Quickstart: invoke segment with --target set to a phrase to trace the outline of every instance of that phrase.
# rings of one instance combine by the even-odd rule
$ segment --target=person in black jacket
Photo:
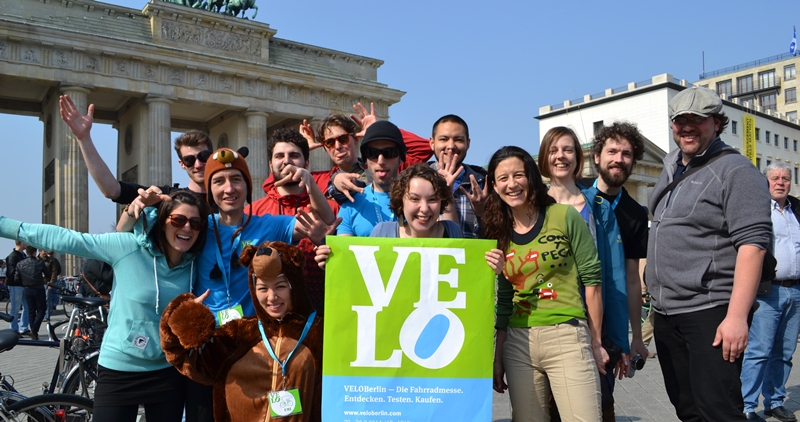
[[[29,245],[26,249],[26,257],[16,265],[15,280],[24,286],[24,296],[30,313],[29,317],[32,321],[30,325],[30,335],[32,340],[38,340],[38,332],[45,315],[46,305],[45,285],[46,281],[50,279],[51,271],[42,260],[36,258],[37,249]]]
[[[82,279],[80,284],[79,293],[84,297],[101,297],[108,300],[112,288],[114,275],[113,268],[105,262],[93,259],[87,259],[84,264],[81,270]]]
[[[15,247],[6,259],[6,282],[10,296],[10,307],[9,312],[14,318],[9,327],[18,333],[22,333],[28,330],[29,321],[27,303],[23,300],[24,290],[23,285],[15,280],[16,265],[25,258],[23,251],[27,246],[24,242],[16,241]],[[21,319],[19,316],[21,306],[23,309]]]

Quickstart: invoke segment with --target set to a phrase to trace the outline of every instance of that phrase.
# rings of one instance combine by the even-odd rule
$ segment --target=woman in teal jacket
[[[112,290],[108,325],[99,356],[99,377],[95,394],[94,421],[135,421],[139,405],[144,405],[147,421],[181,421],[185,395],[185,378],[167,362],[160,345],[159,324],[162,312],[173,298],[190,290],[196,279],[195,255],[203,248],[209,206],[192,192],[180,191],[170,195],[171,200],[162,202],[159,207],[157,224],[150,229],[143,227],[143,219],[138,222],[133,233],[86,234],[51,225],[29,224],[0,217],[0,236],[21,241],[40,248],[101,260],[113,266],[115,277]]]

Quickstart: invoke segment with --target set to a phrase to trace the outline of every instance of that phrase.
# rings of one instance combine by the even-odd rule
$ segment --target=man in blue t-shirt
[[[389,206],[389,194],[392,182],[398,175],[399,166],[406,160],[406,147],[399,129],[389,121],[379,121],[368,127],[360,147],[361,155],[366,161],[368,171],[371,177],[372,183],[364,189],[364,193],[354,195],[354,201],[343,203],[338,215],[342,220],[338,228],[338,235],[345,236],[356,236],[369,237],[374,226],[381,222],[393,221],[395,217]]]

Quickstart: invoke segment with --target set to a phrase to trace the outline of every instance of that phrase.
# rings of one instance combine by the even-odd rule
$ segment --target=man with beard
[[[316,183],[312,174],[308,171],[309,147],[307,140],[296,130],[283,128],[275,130],[267,145],[267,150],[273,182],[265,197],[254,202],[251,213],[260,216],[267,214],[296,216],[300,210],[311,213],[314,209],[324,221],[333,221],[335,216],[324,195]],[[304,274],[307,286],[312,303],[321,315],[324,311],[324,273],[315,262],[315,245],[306,237],[299,242],[298,246],[306,256],[306,264]],[[337,227],[335,222],[332,229]]]
[[[630,196],[623,186],[630,176],[637,161],[643,158],[644,150],[644,138],[633,123],[616,122],[609,126],[605,126],[596,133],[592,147],[594,162],[599,176],[596,180],[585,179],[578,182],[585,186],[592,186],[597,189],[597,194],[611,205],[618,226],[624,252],[625,287],[632,338],[630,344],[630,353],[622,353],[621,359],[616,371],[606,371],[603,388],[603,421],[615,421],[613,400],[614,372],[627,375],[628,367],[632,359],[638,355],[645,361],[649,352],[642,341],[641,321],[641,281],[639,271],[639,259],[646,257],[648,233],[648,212]],[[627,321],[621,329],[628,330]],[[607,310],[607,316],[614,310]]]
[[[767,182],[752,163],[718,138],[730,119],[722,113],[722,102],[714,90],[693,86],[678,93],[669,102],[669,115],[677,148],[663,158],[664,168],[653,190],[649,205],[653,218],[649,236],[645,277],[652,296],[655,336],[665,387],[679,419],[686,421],[746,421],[740,379],[743,353],[748,342],[749,321],[766,251],[770,246],[772,223],[770,215],[770,196]]]

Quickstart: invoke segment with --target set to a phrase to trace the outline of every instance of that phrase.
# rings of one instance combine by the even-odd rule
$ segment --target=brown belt
[[[791,287],[797,285],[800,281],[800,280],[795,279],[792,279],[788,280],[773,280],[771,284],[778,285],[785,287]]]

